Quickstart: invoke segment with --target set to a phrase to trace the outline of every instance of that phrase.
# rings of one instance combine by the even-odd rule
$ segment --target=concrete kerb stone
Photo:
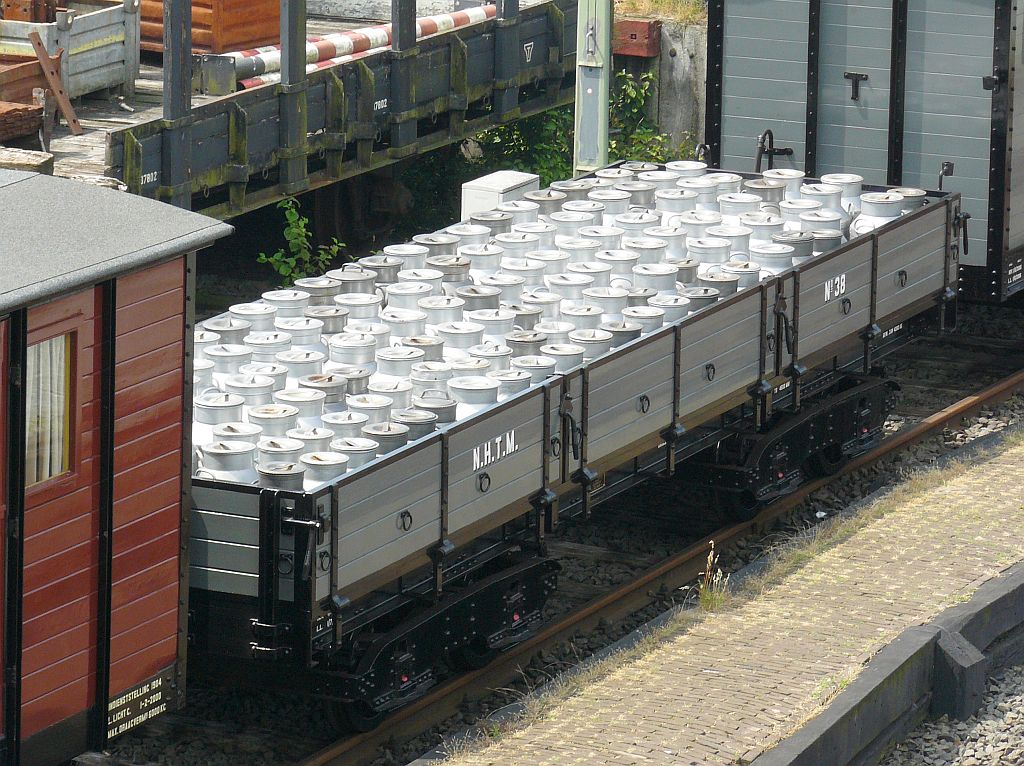
[[[877,758],[929,715],[964,719],[976,712],[984,695],[988,660],[983,653],[1002,636],[1024,625],[1024,562],[982,585],[968,602],[952,607],[928,625],[910,628],[875,655],[858,677],[819,714],[795,733],[752,761],[750,766],[809,766],[826,763],[836,766],[853,766],[877,762]]]

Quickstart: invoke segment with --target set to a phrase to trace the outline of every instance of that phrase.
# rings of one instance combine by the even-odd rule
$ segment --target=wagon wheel
[[[761,509],[761,504],[757,499],[753,492],[745,491],[737,493],[731,492],[723,492],[716,489],[714,493],[715,499],[715,505],[731,518],[736,521],[744,522],[755,518]]]
[[[485,638],[478,635],[465,644],[456,649],[453,655],[453,659],[460,669],[467,670],[473,670],[482,668],[489,664],[498,654],[498,650],[489,646]]]
[[[831,476],[841,469],[848,459],[839,444],[832,444],[810,455],[806,464],[806,471],[810,476],[821,478]]]
[[[331,700],[326,703],[325,712],[329,725],[336,731],[340,733],[358,733],[371,731],[383,721],[385,713],[376,710],[364,700],[341,701]]]

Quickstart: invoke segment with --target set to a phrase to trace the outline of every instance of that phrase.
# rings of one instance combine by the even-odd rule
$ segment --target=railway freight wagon
[[[0,517],[4,522],[2,683],[3,763],[53,766],[180,705],[184,690],[184,575],[179,566],[189,473],[183,473],[182,440],[189,420],[181,405],[191,397],[183,372],[193,252],[232,230],[229,226],[149,200],[49,176],[0,170],[0,208],[4,215],[0,247],[0,413],[4,436],[0,443]]]
[[[783,218],[764,210],[782,200],[785,184],[730,173],[683,180],[674,171],[703,175],[702,163],[679,162],[668,168],[629,162],[472,216],[470,220],[284,291],[211,320],[202,334],[205,373],[219,389],[196,400],[201,466],[194,481],[190,576],[194,665],[219,674],[234,663],[260,683],[305,690],[328,701],[359,729],[431,687],[453,667],[476,665],[535,630],[546,598],[557,586],[557,565],[545,556],[545,534],[567,513],[585,519],[592,506],[655,471],[670,472],[693,455],[707,464],[680,481],[712,481],[719,500],[743,516],[797,485],[811,472],[826,472],[879,439],[892,389],[869,373],[873,358],[917,320],[940,329],[954,306],[961,235],[960,194],[907,190],[906,196],[857,183],[853,199],[894,209],[871,225],[866,210],[843,245],[840,231],[784,232]],[[841,216],[810,198],[785,207],[814,229]],[[777,242],[739,243],[753,229],[697,231],[722,220],[727,210]],[[712,248],[723,261],[741,248],[774,268],[728,263],[698,272],[697,255],[710,262]],[[399,449],[379,445],[425,421],[428,427]],[[827,194],[837,208],[841,189],[808,180],[804,194]],[[318,334],[340,319],[349,323],[324,346]],[[323,471],[347,459],[349,470],[325,482]],[[292,333],[296,349],[266,356],[269,344],[286,344]],[[330,451],[297,455],[333,435]],[[444,345],[444,362],[421,362]],[[559,311],[584,330],[553,320]],[[675,281],[711,281],[682,290]],[[745,192],[716,194],[718,183]],[[632,291],[614,286],[630,274]],[[259,485],[251,462],[258,449]],[[750,279],[725,275],[725,265]]]
[[[1024,138],[1019,123],[1024,110],[1015,110],[1015,74],[1020,62],[1024,7],[1009,0],[865,0],[853,4],[837,0],[710,0],[709,7],[708,70],[706,139],[712,161],[739,170],[794,167],[814,176],[846,169],[880,185],[938,187],[939,182],[963,195],[963,211],[971,216],[968,241],[961,256],[960,294],[973,299],[1000,302],[1024,287],[1024,226],[1019,189],[1012,188],[1013,151]]]

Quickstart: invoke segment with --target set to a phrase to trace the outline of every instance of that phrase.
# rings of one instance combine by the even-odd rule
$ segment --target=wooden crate
[[[617,55],[623,55],[647,58],[657,57],[660,53],[661,20],[618,18],[614,21],[613,34],[613,53]]]
[[[0,101],[13,102],[27,104],[33,104],[33,88],[47,89],[48,85],[41,67],[35,56],[24,56],[0,54]],[[58,57],[53,57],[52,61],[59,63]]]
[[[193,51],[199,53],[222,53],[278,43],[280,34],[280,0],[192,0],[192,39]],[[163,51],[163,0],[141,0],[141,45],[144,50]]]

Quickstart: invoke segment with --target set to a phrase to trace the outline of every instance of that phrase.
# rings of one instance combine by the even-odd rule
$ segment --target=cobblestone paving
[[[1018,478],[1024,447],[1018,444],[980,461],[969,471],[911,496],[906,503],[804,566],[771,591],[708,619],[689,631],[669,639],[642,658],[617,669],[559,705],[542,720],[503,737],[486,748],[456,755],[446,763],[462,766],[509,764],[550,765],[728,764],[751,760],[818,712],[878,650],[906,628],[927,621],[1024,556],[1024,483]]]

